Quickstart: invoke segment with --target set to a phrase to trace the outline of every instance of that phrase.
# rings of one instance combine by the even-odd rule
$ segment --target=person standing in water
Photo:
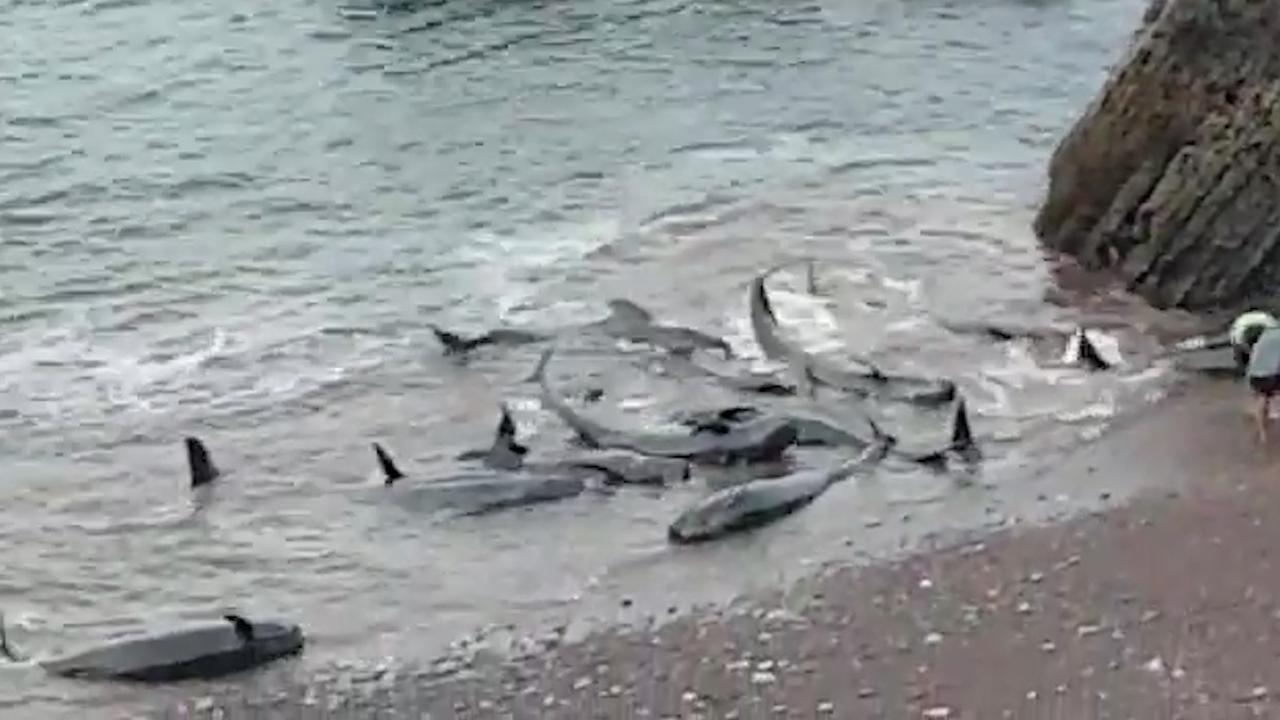
[[[1233,322],[1230,328],[1228,336],[1238,371],[1244,371],[1249,362],[1250,356],[1250,350],[1261,334],[1267,329],[1280,327],[1280,322],[1269,313],[1261,310],[1252,310],[1239,315]]]
[[[1270,412],[1270,404],[1272,396],[1280,392],[1280,327],[1271,327],[1263,330],[1253,343],[1249,353],[1246,371],[1246,375],[1251,389],[1255,395],[1254,415],[1259,441],[1265,445],[1268,439],[1268,428]]]

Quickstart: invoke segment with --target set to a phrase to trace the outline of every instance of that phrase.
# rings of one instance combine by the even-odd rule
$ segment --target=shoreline
[[[375,710],[419,717],[638,717],[677,714],[700,717],[805,717],[824,716],[968,718],[1007,717],[1166,717],[1193,708],[1210,716],[1267,706],[1272,690],[1280,694],[1280,664],[1267,665],[1269,633],[1280,632],[1280,578],[1269,577],[1268,510],[1280,508],[1280,464],[1280,445],[1263,452],[1253,445],[1238,383],[1191,379],[1186,388],[1138,419],[1079,449],[1046,474],[1066,478],[1107,506],[1047,523],[1032,521],[994,530],[962,533],[942,547],[910,551],[903,557],[873,564],[831,563],[793,585],[718,607],[699,607],[654,626],[614,626],[518,659],[477,656],[469,669],[443,677],[383,674],[358,684],[301,686],[257,697],[230,691],[174,704],[150,717],[362,717]],[[1132,498],[1109,500],[1107,477],[1138,472],[1154,480]],[[1028,492],[1049,478],[1027,478]]]

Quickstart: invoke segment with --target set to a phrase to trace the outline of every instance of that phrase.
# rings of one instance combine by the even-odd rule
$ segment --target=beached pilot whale
[[[671,354],[660,362],[660,366],[668,373],[686,378],[704,377],[730,389],[741,392],[774,396],[794,396],[797,391],[796,384],[788,381],[778,374],[770,372],[748,372],[737,374],[727,374],[702,366],[686,355]]]
[[[549,387],[546,378],[546,370],[555,348],[548,348],[542,355],[531,378],[539,384],[541,402],[573,430],[583,444],[594,449],[622,449],[653,457],[683,458],[697,462],[726,464],[775,460],[780,457],[796,440],[795,430],[785,419],[767,418],[744,424],[723,435],[684,435],[668,433],[625,432],[611,429],[576,412]]]
[[[888,446],[882,443],[868,447],[857,457],[829,470],[808,470],[777,478],[759,479],[722,489],[706,496],[685,510],[668,527],[668,538],[672,543],[685,544],[710,540],[736,532],[764,525],[794,512],[810,503],[834,484],[848,477],[870,460],[882,457]]]
[[[404,483],[409,478],[397,465],[391,455],[376,441],[373,447],[383,478],[383,484],[400,498],[438,510],[453,510],[465,515],[476,515],[504,509],[576,497],[588,488],[587,480],[598,471],[586,468],[558,467],[536,471],[523,469],[507,472],[465,472],[440,478],[418,478]]]
[[[797,432],[796,446],[843,446],[859,450],[876,443],[896,444],[896,438],[885,432],[870,418],[864,418],[869,433],[865,436],[857,434],[845,428],[841,422],[825,416],[825,413],[798,411],[775,414],[791,423]],[[721,435],[731,431],[734,426],[762,415],[762,411],[752,406],[733,405],[718,409],[702,410],[678,414],[673,420],[690,428],[691,434],[709,433],[715,435]]]
[[[226,623],[179,630],[152,636],[120,641],[62,658],[39,662],[45,670],[57,676],[82,679],[125,680],[145,682],[171,682],[192,679],[213,679],[259,667],[281,658],[301,652],[306,641],[298,625],[280,622],[253,622],[238,615],[224,615]],[[6,656],[16,660],[19,655],[8,646],[0,629],[0,646]]]
[[[837,367],[793,344],[785,338],[767,293],[765,283],[768,277],[781,266],[775,266],[753,278],[749,291],[749,316],[756,341],[767,358],[787,363],[802,385],[812,388],[813,382],[866,396],[880,397],[923,405],[938,405],[950,402],[955,398],[956,390],[955,384],[951,380],[887,374],[863,357],[857,360],[867,369],[855,370]]]
[[[677,459],[645,457],[622,452],[589,452],[554,461],[533,462],[528,459],[528,447],[517,441],[517,428],[508,406],[502,402],[500,418],[491,448],[464,451],[456,458],[465,461],[477,460],[489,468],[508,471],[523,471],[546,475],[567,471],[575,475],[597,473],[604,485],[667,485],[689,478],[689,467],[686,461]]]
[[[610,315],[604,319],[584,326],[584,330],[596,330],[612,337],[662,348],[674,354],[689,355],[698,349],[720,351],[727,358],[732,358],[732,349],[726,340],[692,328],[655,322],[651,312],[629,300],[614,298],[606,302]]]
[[[581,333],[597,332],[614,338],[653,345],[679,355],[688,355],[699,349],[721,351],[726,358],[732,357],[732,347],[723,339],[692,328],[655,322],[651,312],[628,300],[615,298],[606,302],[610,312],[605,318],[578,326],[574,329]],[[469,337],[433,324],[428,326],[443,347],[445,356],[464,356],[474,349],[488,345],[516,346],[551,341],[564,330],[553,332],[532,331],[513,328],[497,328]]]
[[[984,335],[989,339],[1002,342],[1018,340],[1025,340],[1035,343],[1049,340],[1062,341],[1065,335],[1064,363],[1095,371],[1110,370],[1114,364],[1105,358],[1089,335],[1084,325],[1079,325],[1068,334],[1060,330],[1053,330],[1002,325],[984,322],[944,322],[942,326],[955,333]]]
[[[943,465],[952,455],[972,462],[979,457],[980,451],[973,437],[964,398],[958,398],[953,410],[949,440],[940,446],[930,447],[914,442],[900,442],[897,436],[887,433],[870,417],[864,418],[870,435],[854,433],[836,421],[813,412],[786,412],[778,415],[792,424],[797,433],[796,445],[803,446],[847,447],[858,450],[875,445],[882,445],[895,457],[926,465]],[[689,428],[692,434],[723,434],[742,422],[761,415],[761,411],[751,406],[733,405],[719,409],[702,410],[680,414],[673,420]]]

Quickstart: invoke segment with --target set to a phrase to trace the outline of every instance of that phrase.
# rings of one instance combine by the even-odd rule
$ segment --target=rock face
[[[1126,57],[1116,67],[1101,92],[1057,148],[1050,162],[1048,195],[1035,221],[1035,231],[1047,247],[1073,255],[1087,268],[1116,270],[1132,288],[1156,306],[1199,310],[1253,303],[1274,307],[1280,299],[1280,0],[1157,0],[1152,3]]]

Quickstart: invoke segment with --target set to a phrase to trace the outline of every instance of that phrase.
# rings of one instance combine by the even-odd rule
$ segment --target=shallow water
[[[775,3],[433,2],[360,12],[332,3],[7,2],[0,7],[3,155],[0,159],[0,444],[8,472],[0,486],[1,600],[15,641],[41,657],[120,635],[205,619],[228,608],[303,622],[311,641],[297,673],[383,658],[429,658],[475,626],[613,620],[622,597],[638,612],[718,598],[769,585],[855,547],[888,548],[925,525],[865,524],[927,500],[931,525],[978,523],[1019,479],[1158,395],[1170,377],[1132,354],[1150,347],[1149,331],[1175,321],[1111,294],[1064,305],[1028,228],[1053,144],[1092,95],[1138,20],[1140,2],[821,2],[782,7]],[[499,401],[510,400],[536,454],[562,453],[567,435],[524,382],[538,349],[483,350],[467,368],[444,361],[426,322],[471,332],[499,324],[546,329],[601,318],[607,297],[630,297],[668,320],[723,334],[748,363],[761,364],[746,318],[746,286],[755,271],[800,255],[818,257],[822,298],[807,296],[800,273],[781,273],[769,287],[787,328],[811,350],[870,352],[890,366],[957,378],[988,454],[978,482],[891,466],[844,485],[783,524],[706,549],[668,548],[664,526],[700,492],[704,478],[662,493],[633,489],[465,521],[424,517],[387,502],[377,488],[369,442],[378,439],[418,473],[445,472],[449,457],[490,438]],[[596,372],[607,398],[587,412],[636,427],[694,403],[742,399],[644,371],[642,350],[568,352],[556,365],[556,384],[568,392]],[[984,319],[1066,326],[1090,314],[1132,327],[1115,338],[1133,363],[1110,375],[1047,367],[1046,351],[947,332],[942,321]],[[137,700],[142,691],[64,683],[24,666],[0,668],[0,706],[8,714],[84,716],[88,702]],[[203,436],[227,476],[205,498],[188,492],[180,443],[184,434]],[[938,432],[937,421],[886,414],[902,432]],[[833,455],[804,451],[799,463],[829,463]]]

